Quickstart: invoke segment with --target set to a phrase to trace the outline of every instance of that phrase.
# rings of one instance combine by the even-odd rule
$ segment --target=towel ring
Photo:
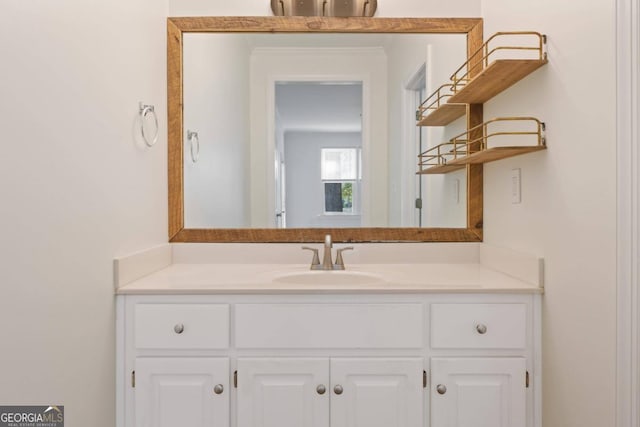
[[[153,147],[156,143],[158,139],[159,131],[159,125],[157,115],[155,109],[153,105],[143,105],[141,101],[139,104],[139,112],[141,121],[140,124],[141,134],[143,139],[145,143],[148,147]],[[144,121],[149,114],[151,114],[154,120],[155,127],[155,131],[152,138],[150,140],[145,132]]]
[[[187,139],[190,143],[190,152],[193,163],[197,163],[199,158],[200,146],[199,137],[198,132],[187,130]]]

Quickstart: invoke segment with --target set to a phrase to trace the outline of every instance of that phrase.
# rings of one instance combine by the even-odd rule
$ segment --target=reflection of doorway
[[[410,106],[409,111],[417,111],[419,107],[426,97],[426,64],[423,64],[408,81],[405,88]],[[417,171],[417,156],[425,150],[426,146],[426,127],[415,126],[415,121],[412,120],[410,124],[410,130],[412,149],[407,151],[410,153],[413,168]],[[423,175],[415,174],[415,187],[414,191],[415,201],[415,212],[413,226],[422,227],[423,223]]]
[[[280,160],[276,170],[276,226],[285,228],[332,227],[361,227],[361,195],[362,179],[361,168],[363,92],[363,82],[345,81],[317,82],[296,82],[280,81],[275,83],[275,107],[276,113],[275,158]],[[281,172],[285,168],[288,173],[285,181]],[[286,217],[286,221],[277,219]]]
[[[285,165],[280,151],[275,150],[274,156],[275,162],[274,161],[275,181],[275,204],[276,210],[275,215],[276,221],[275,228],[287,228],[286,216],[286,212],[285,208],[286,204],[286,178]]]

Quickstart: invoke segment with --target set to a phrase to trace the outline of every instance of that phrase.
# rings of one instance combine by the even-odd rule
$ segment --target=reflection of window
[[[324,182],[325,212],[330,212],[353,213],[353,182]]]
[[[330,148],[332,149],[321,149],[321,179],[323,183],[325,208],[325,213],[339,213],[352,214],[357,213],[357,206],[358,184],[361,176],[360,169],[360,150],[356,148]]]

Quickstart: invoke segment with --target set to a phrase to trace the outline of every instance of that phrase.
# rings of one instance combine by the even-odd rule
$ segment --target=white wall
[[[274,222],[273,217],[275,210],[274,191],[273,166],[275,129],[274,116],[275,90],[274,85],[275,81],[363,81],[363,226],[387,226],[388,217],[387,109],[387,74],[386,57],[381,49],[308,49],[287,49],[254,49],[251,60],[251,129],[250,133],[251,147],[251,227],[270,227]]]
[[[186,34],[183,41],[184,99],[184,139],[186,143],[188,130],[197,131],[200,139],[200,153],[198,161],[194,163],[190,154],[190,146],[186,144],[184,157],[185,228],[246,228],[249,221],[248,205],[249,201],[248,181],[249,141],[248,119],[249,115],[249,46],[244,36],[235,34]]]
[[[417,194],[418,179],[408,171],[416,171],[418,159],[417,132],[423,132],[423,150],[444,142],[452,136],[464,131],[466,123],[461,119],[446,127],[415,128],[415,106],[410,102],[406,87],[409,80],[423,64],[426,64],[426,97],[430,96],[440,85],[448,81],[453,71],[466,61],[466,37],[462,35],[414,35],[394,38],[392,43],[385,48],[388,56],[389,72],[388,98],[389,104],[389,180],[390,226],[418,226],[414,205]],[[423,227],[466,227],[466,171],[460,171],[443,175],[425,175],[421,177],[423,185]],[[457,184],[462,190],[458,198],[453,190]]]
[[[466,217],[467,211],[467,182],[466,169],[440,175],[423,175],[423,227],[452,227],[465,228],[467,223]],[[427,94],[429,95],[436,91],[442,84],[449,83],[452,72],[459,68],[467,59],[467,45],[465,36],[433,36],[435,41],[430,45],[427,66]],[[426,137],[426,144],[429,149],[466,131],[466,119],[464,116],[444,127],[433,127],[421,128]]]
[[[378,2],[377,17],[475,17],[480,16],[480,0],[450,0],[445,2],[437,0],[391,0]],[[212,0],[169,0],[170,10],[170,16],[196,16],[200,15],[207,16],[255,16],[272,15],[270,7],[270,1],[260,0],[238,0],[234,1]]]
[[[580,427],[615,426],[616,334],[616,256],[615,47],[614,18],[615,2],[607,0],[576,2],[505,0],[483,0],[482,5],[486,37],[497,31],[520,30],[537,30],[549,35],[549,64],[485,105],[485,118],[507,115],[534,115],[547,122],[548,151],[508,159],[485,166],[484,188],[485,200],[484,228],[486,242],[539,254],[545,258],[546,281],[543,308],[543,401],[545,426]],[[514,167],[522,169],[522,204],[512,205],[510,198],[510,172]]]
[[[0,139],[3,145],[0,160],[0,221],[3,225],[0,259],[1,281],[0,298],[0,340],[0,403],[5,404],[65,404],[67,426],[113,427],[115,410],[115,316],[112,265],[114,257],[167,241],[166,92],[165,3],[151,0],[102,2],[81,0],[38,1],[7,0],[0,3],[0,50],[3,64],[0,68]],[[160,121],[160,140],[153,149],[145,148],[138,137],[136,123],[139,101],[155,105]]]
[[[361,215],[324,215],[324,191],[321,179],[321,148],[350,148],[361,147],[361,134],[357,132],[294,132],[285,132],[285,162],[287,174],[286,185],[286,202],[287,228],[328,227],[360,227]]]
[[[400,38],[393,38],[385,49],[388,57],[388,63],[389,141],[388,153],[389,163],[389,225],[393,227],[408,226],[417,226],[415,204],[417,181],[416,176],[409,171],[416,171],[418,159],[417,133],[421,130],[415,126],[415,93],[409,91],[406,87],[408,82],[427,62],[431,35],[407,35]]]

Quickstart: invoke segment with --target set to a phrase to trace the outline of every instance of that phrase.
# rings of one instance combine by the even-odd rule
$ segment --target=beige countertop
[[[309,264],[251,264],[175,263],[117,288],[116,293],[122,295],[237,294],[284,294],[361,293],[523,293],[538,294],[543,293],[543,287],[511,276],[477,263],[464,263],[358,264],[348,265],[346,271],[309,271]]]

